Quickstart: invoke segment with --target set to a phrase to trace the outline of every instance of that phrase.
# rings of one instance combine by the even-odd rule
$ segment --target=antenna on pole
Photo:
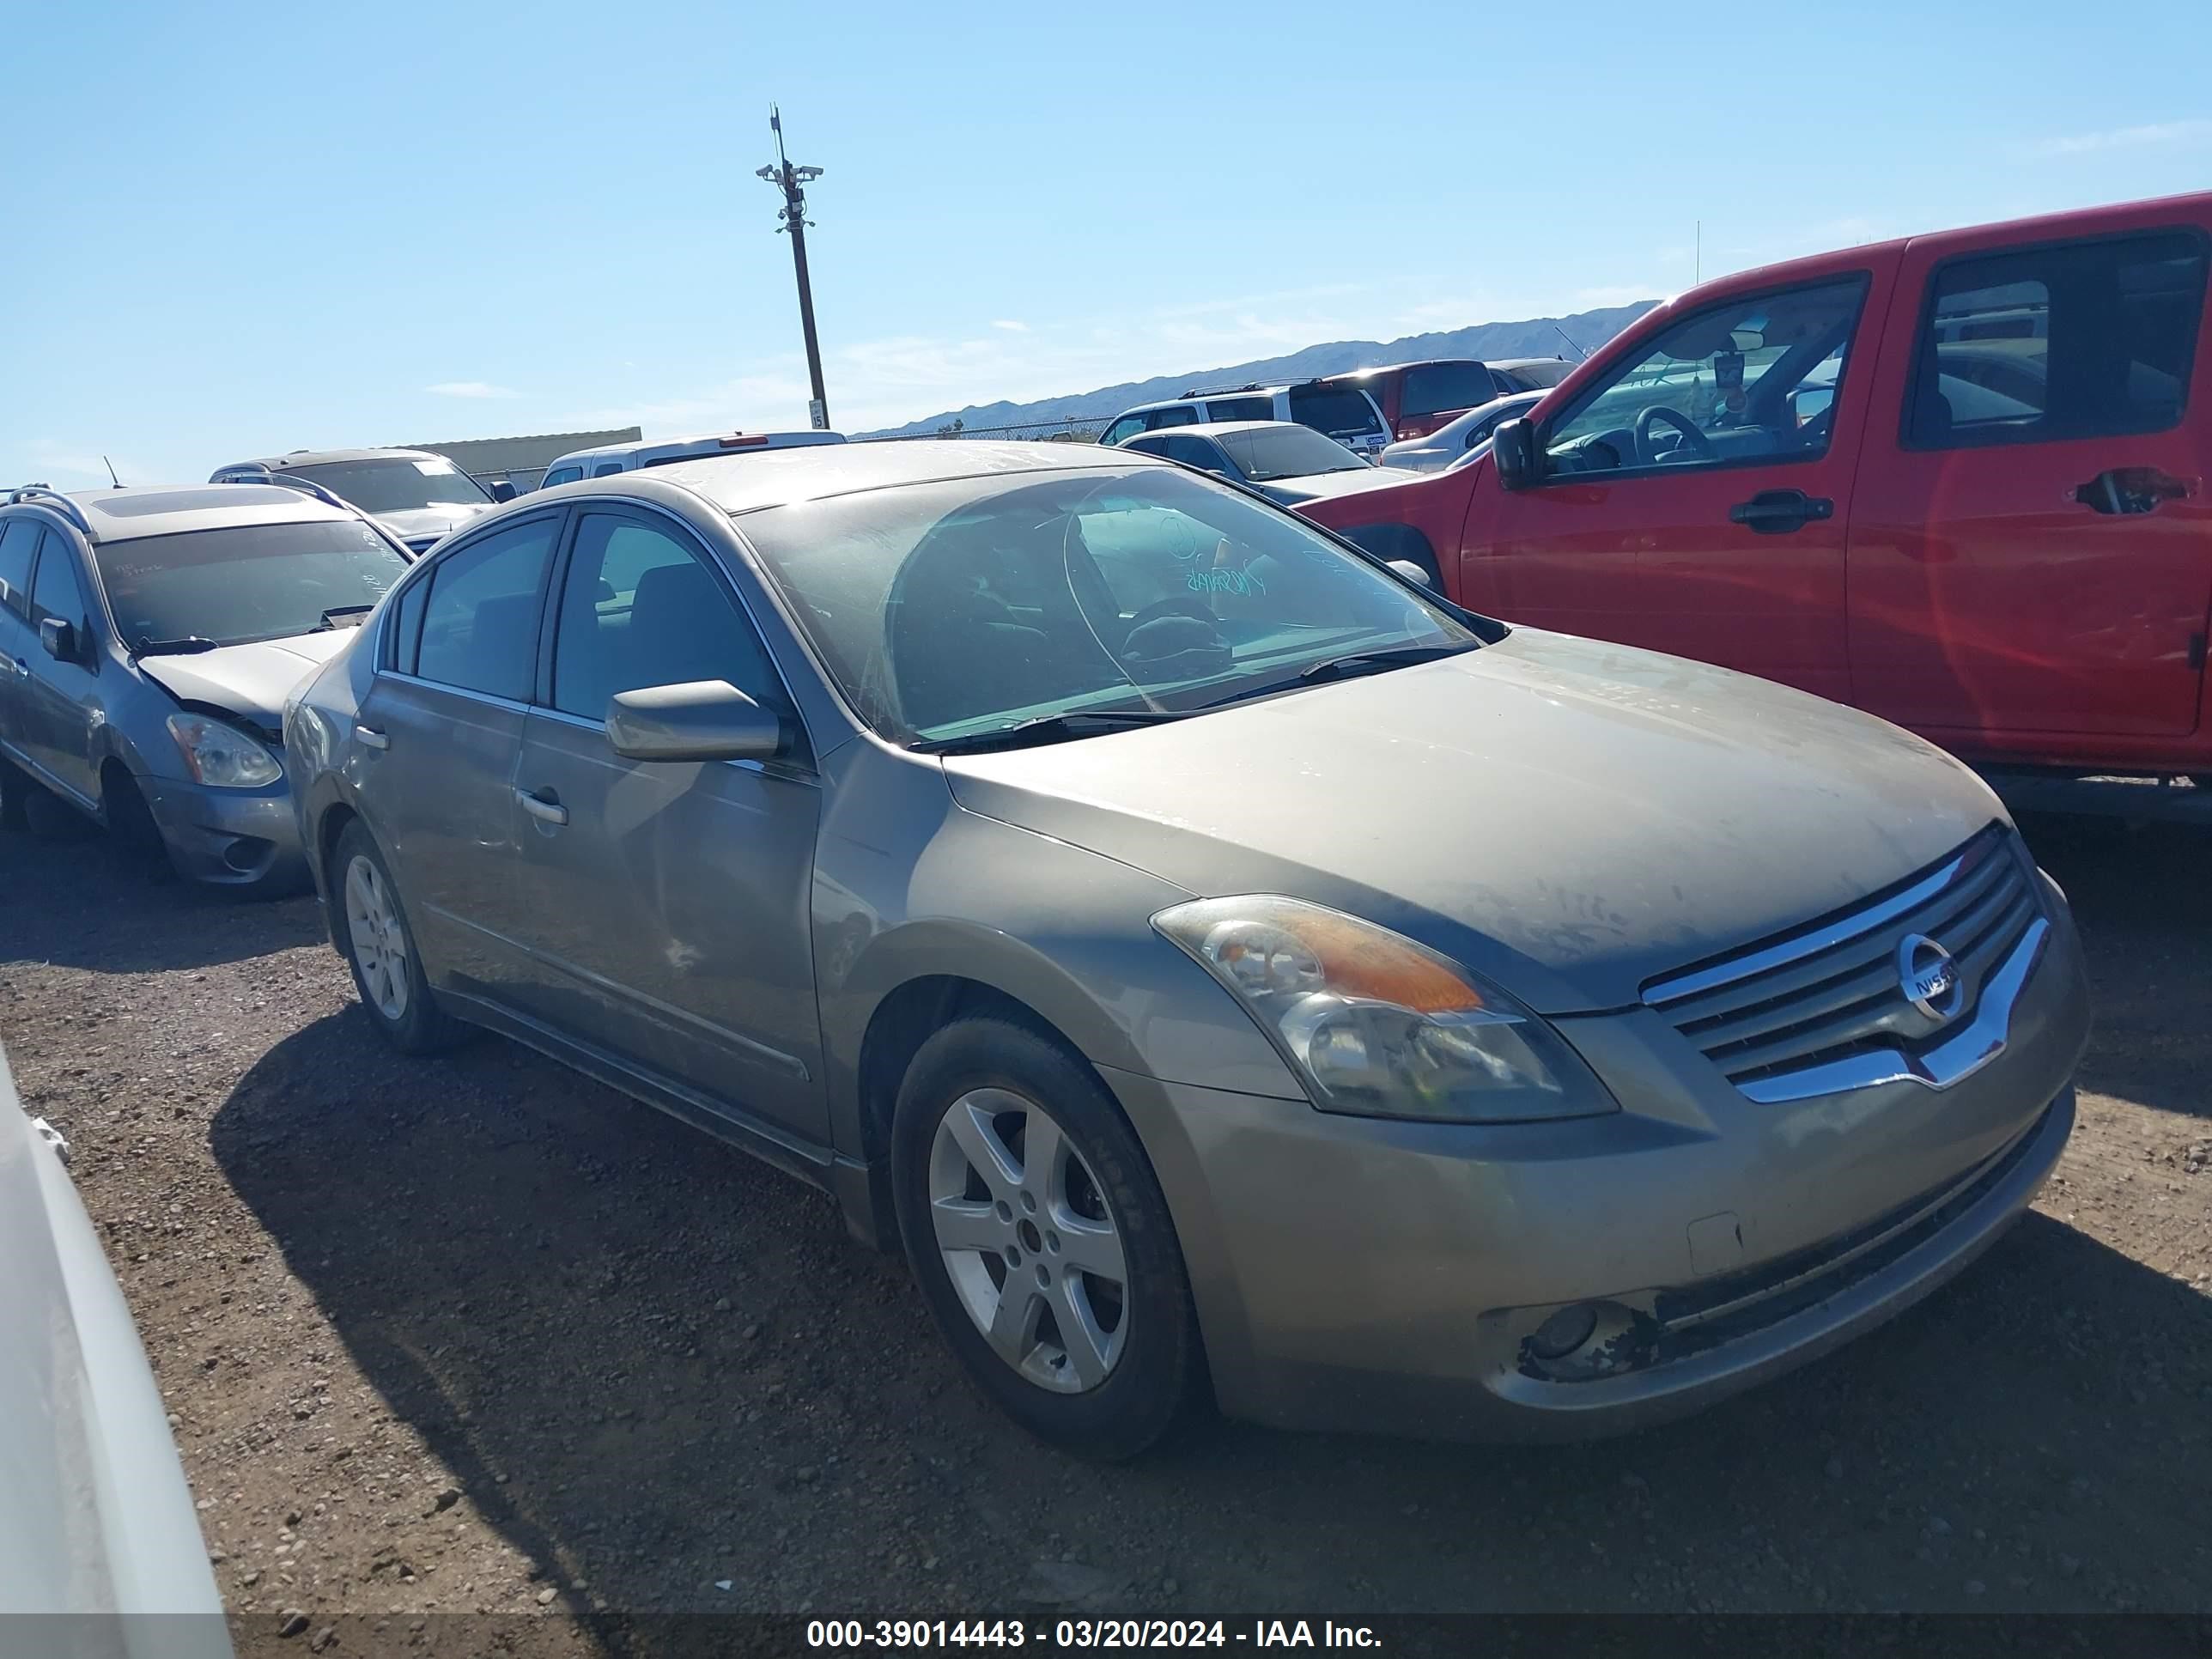
[[[110,472],[113,488],[119,489],[123,488],[112,462],[104,453],[101,459]]]
[[[780,229],[791,234],[804,340],[807,356],[811,383],[810,423],[814,429],[828,429],[826,399],[805,244],[805,231],[811,222],[806,219],[804,185],[822,176],[823,168],[793,165],[787,157],[778,106],[771,105],[770,125],[776,143],[776,161],[757,170],[757,175],[781,190],[786,205],[779,211]]]
[[[1554,330],[1569,346],[1577,352],[1578,360],[1586,360],[1589,355],[1585,349],[1580,347],[1563,328],[1554,324]]]

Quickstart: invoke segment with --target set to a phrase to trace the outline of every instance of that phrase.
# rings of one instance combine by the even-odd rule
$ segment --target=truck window
[[[1263,421],[1274,419],[1274,409],[1272,397],[1261,396],[1210,399],[1207,405],[1209,419],[1213,422]]]
[[[1287,396],[1293,421],[1340,440],[1382,433],[1383,428],[1372,402],[1363,390],[1319,386],[1291,388]]]
[[[1562,474],[1692,468],[1817,458],[1828,447],[1833,394],[1841,381],[1868,285],[1864,276],[1855,276],[1814,285],[1720,301],[1670,326],[1646,348],[1618,362],[1546,428],[1541,439],[1547,473]]]
[[[1937,449],[2151,432],[2172,428],[2182,417],[2204,305],[2208,250],[2201,235],[2184,230],[1979,255],[1953,260],[1933,272],[1916,348],[1912,390],[1903,417],[1907,448]]]

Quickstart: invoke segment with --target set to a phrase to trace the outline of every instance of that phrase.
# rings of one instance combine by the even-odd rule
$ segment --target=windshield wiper
[[[1479,647],[1480,641],[1443,645],[1403,646],[1347,653],[1314,663],[1298,672],[1291,684],[1312,684],[1456,655]]]
[[[1185,713],[1137,708],[1074,711],[1028,720],[1000,729],[917,742],[911,746],[919,753],[945,754],[1022,746],[1093,735],[1107,731],[1169,722],[1187,717]]]
[[[331,607],[321,612],[318,628],[313,631],[329,631],[342,626],[357,627],[374,608],[373,603]]]
[[[194,635],[172,640],[159,641],[141,637],[132,645],[135,655],[199,653],[219,648],[217,641]]]

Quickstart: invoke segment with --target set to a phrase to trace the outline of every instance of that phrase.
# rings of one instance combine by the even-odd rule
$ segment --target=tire
[[[350,969],[364,1012],[386,1040],[401,1053],[420,1055],[443,1052],[466,1038],[469,1029],[444,1012],[428,987],[398,890],[380,848],[358,820],[347,825],[339,837],[333,860],[334,924],[340,949]]]
[[[982,1392],[1033,1435],[1082,1456],[1111,1462],[1135,1457],[1159,1442],[1192,1405],[1204,1374],[1202,1346],[1182,1257],[1165,1201],[1138,1139],[1093,1073],[1060,1048],[1024,1027],[988,1018],[960,1021],[926,1042],[901,1085],[893,1126],[892,1176],[902,1239],[921,1291],[948,1344]],[[1066,1153],[1030,1168],[1028,1150],[1054,1128]],[[1096,1268],[1069,1270],[1080,1258]]]
[[[0,757],[0,832],[21,833],[29,828],[28,805],[31,793],[36,787],[28,776],[9,761]]]
[[[157,823],[137,781],[112,761],[102,775],[102,806],[111,853],[126,870],[158,882],[171,880],[176,872]]]

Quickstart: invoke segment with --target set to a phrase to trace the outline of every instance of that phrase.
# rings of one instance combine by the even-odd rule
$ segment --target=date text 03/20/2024
[[[1261,1620],[1239,1626],[1220,1620],[1063,1620],[1032,1629],[1025,1620],[811,1620],[806,1628],[807,1645],[815,1649],[937,1649],[1036,1646],[1066,1650],[1226,1647],[1375,1649],[1382,1644],[1368,1626],[1295,1620]]]

